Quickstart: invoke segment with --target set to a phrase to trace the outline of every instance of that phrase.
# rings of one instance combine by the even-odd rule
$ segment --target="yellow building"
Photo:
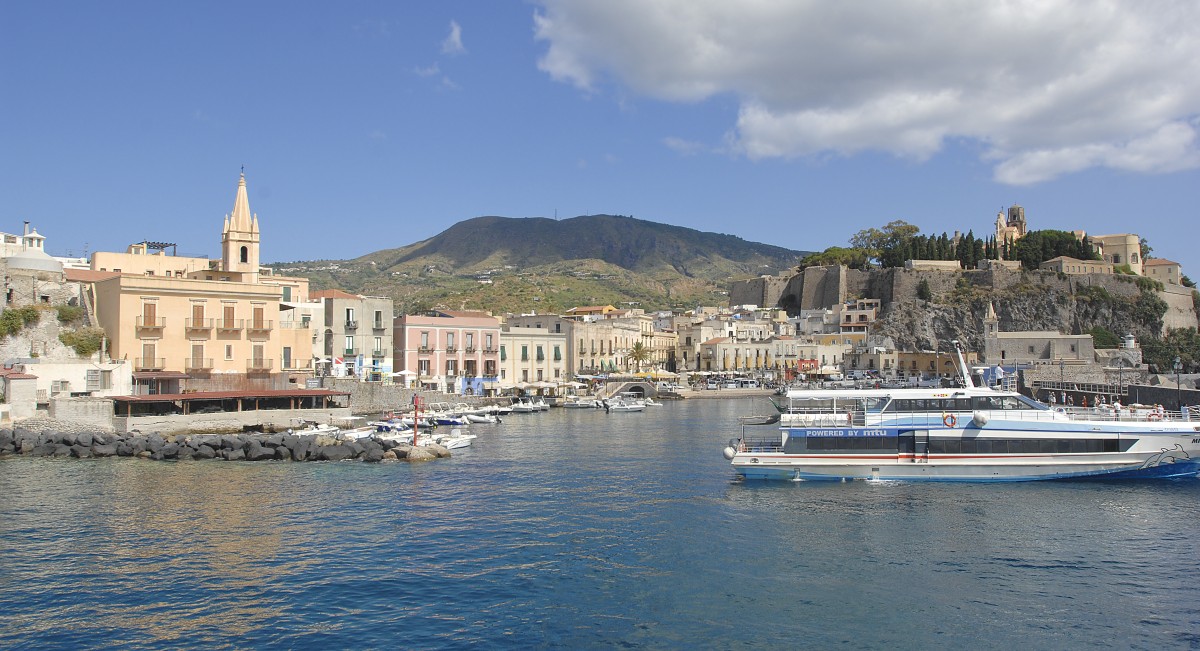
[[[282,305],[282,301],[307,302],[308,284],[306,279],[275,276],[258,269],[260,237],[257,217],[250,213],[244,175],[239,180],[233,213],[226,216],[222,237],[222,257],[218,260],[165,255],[170,244],[147,242],[133,245],[124,253],[94,253],[91,269],[106,272],[90,285],[97,321],[108,335],[110,356],[132,361],[137,383],[157,391],[179,387],[164,383],[229,374],[270,380],[279,372],[312,373],[312,330],[296,326],[292,305]]]
[[[1152,258],[1145,261],[1143,267],[1144,275],[1165,284],[1172,284],[1177,285],[1181,284],[1182,271],[1179,263],[1160,258]]]

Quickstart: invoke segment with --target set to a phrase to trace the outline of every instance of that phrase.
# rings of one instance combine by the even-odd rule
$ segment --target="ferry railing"
[[[1123,408],[1119,410],[1102,408],[1062,407],[1051,410],[987,410],[927,412],[864,411],[860,410],[835,411],[814,409],[804,410],[792,409],[781,413],[780,426],[796,428],[837,428],[875,426],[929,428],[959,428],[969,426],[977,411],[991,419],[1028,422],[1097,421],[1130,422],[1163,422],[1200,421],[1200,406],[1173,411],[1152,409],[1147,407]]]

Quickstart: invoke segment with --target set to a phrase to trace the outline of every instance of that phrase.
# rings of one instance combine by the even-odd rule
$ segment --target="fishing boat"
[[[1161,478],[1194,477],[1200,474],[1200,410],[1194,407],[1173,413],[1160,410],[1116,411],[1054,409],[1018,393],[973,386],[959,346],[957,350],[963,388],[909,388],[788,391],[788,406],[780,416],[780,435],[760,438],[745,430],[722,451],[739,477],[749,479],[822,480],[1013,481],[1077,478]]]
[[[598,407],[598,403],[595,399],[581,396],[570,396],[564,400],[561,406],[564,408],[573,409],[594,409]]]

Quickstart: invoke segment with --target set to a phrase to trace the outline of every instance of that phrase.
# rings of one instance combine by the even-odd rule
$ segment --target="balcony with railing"
[[[134,370],[139,371],[160,371],[165,369],[165,358],[148,358],[140,357],[134,359]]]
[[[494,354],[498,352],[498,350],[494,347],[485,347],[482,351],[486,354]]]
[[[353,357],[357,356],[360,352],[360,348],[344,348],[344,355],[348,357]]]
[[[248,373],[255,373],[270,372],[273,368],[273,359],[257,358],[248,359],[246,368]]]
[[[210,331],[214,328],[214,318],[187,318],[185,321],[185,329],[191,331]]]
[[[476,353],[477,349],[475,346],[468,346],[463,350],[467,354],[472,354]]]
[[[422,345],[418,349],[418,353],[421,354],[430,354],[432,351],[430,347]]]
[[[349,319],[345,321],[345,330],[356,330],[359,324],[357,320],[349,320]]]
[[[269,336],[273,326],[273,321],[269,320],[254,319],[256,320],[251,320],[246,323],[246,330],[248,335]]]
[[[388,353],[388,349],[384,348],[381,348],[372,350],[372,357],[377,358],[381,358],[386,357]]]
[[[242,330],[244,326],[244,319],[223,319],[225,318],[217,320],[216,326],[218,331],[234,332],[238,332]]]
[[[185,361],[185,371],[203,371],[212,370],[214,367],[214,362],[213,358],[187,358]]]
[[[448,353],[452,354],[457,352],[457,348],[454,346],[447,346],[445,350]]]
[[[162,330],[165,326],[166,317],[148,317],[140,315],[136,317],[135,328],[143,330]]]
[[[295,359],[284,360],[283,367],[284,370],[298,371],[303,370],[308,370],[313,368],[313,359]]]
[[[373,329],[376,330],[382,330],[386,329],[387,326],[381,321],[377,321],[373,323]]]

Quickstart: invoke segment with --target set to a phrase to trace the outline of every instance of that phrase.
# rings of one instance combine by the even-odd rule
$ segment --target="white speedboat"
[[[562,408],[579,409],[593,409],[597,408],[598,404],[596,400],[592,398],[573,396],[566,399],[562,404]]]
[[[639,412],[644,411],[645,405],[639,402],[629,401],[619,398],[615,400],[607,402],[604,407],[606,412],[614,413],[625,412]]]
[[[749,479],[832,480],[1011,481],[1074,478],[1158,478],[1195,477],[1200,471],[1200,411],[1194,408],[1175,414],[1146,411],[1143,419],[1107,417],[1103,413],[1058,411],[1018,393],[973,387],[968,375],[963,374],[964,389],[912,388],[841,390],[789,390],[789,405],[781,417],[780,433],[772,437],[750,436],[746,430],[723,451],[737,475]],[[959,364],[965,368],[960,349]]]
[[[540,411],[540,409],[533,401],[526,398],[523,398],[512,404],[512,413],[534,413]]]
[[[497,424],[501,422],[500,418],[493,414],[486,414],[468,413],[464,416],[470,423],[485,424]]]

